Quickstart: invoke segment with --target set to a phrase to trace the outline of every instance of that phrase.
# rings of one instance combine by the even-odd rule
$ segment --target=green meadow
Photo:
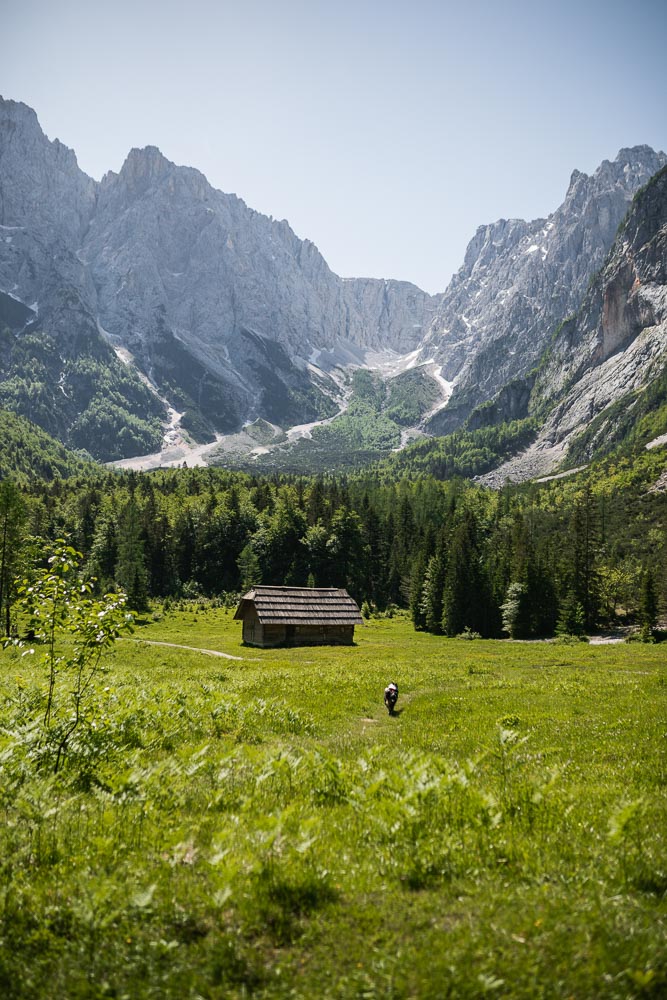
[[[241,646],[240,626],[224,608],[186,603],[154,616],[116,644],[88,695],[85,724],[57,774],[39,764],[34,733],[47,681],[32,656],[11,648],[0,653],[0,993],[9,1000],[48,998],[299,998],[634,998],[667,996],[667,657],[661,644],[600,645],[446,639],[414,631],[407,617],[372,619],[356,632],[355,646],[264,651]],[[391,719],[382,705],[383,687],[392,679],[399,683],[398,714]],[[174,643],[224,652],[240,660],[149,644]]]

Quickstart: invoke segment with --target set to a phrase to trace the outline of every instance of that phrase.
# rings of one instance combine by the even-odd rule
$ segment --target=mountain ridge
[[[505,220],[479,227],[466,252],[464,262],[443,295],[437,315],[427,335],[422,352],[443,363],[445,376],[454,382],[451,398],[428,427],[432,433],[445,433],[461,426],[477,405],[491,399],[510,380],[528,373],[539,359],[555,327],[579,308],[591,276],[601,267],[636,190],[667,163],[667,157],[644,146],[621,149],[614,161],[605,160],[591,176],[574,169],[563,203],[545,220]]]
[[[592,274],[601,266],[633,194],[667,158],[646,146],[626,147],[589,176],[574,169],[563,204],[544,220],[501,220],[478,228],[468,246],[462,267],[444,292],[433,297],[407,281],[337,277],[311,241],[299,239],[288,224],[252,210],[239,196],[215,190],[198,169],[171,163],[156,146],[131,148],[119,172],[109,171],[97,182],[80,170],[73,150],[46,137],[32,108],[0,99],[0,287],[5,301],[20,302],[35,315],[21,331],[11,319],[0,357],[0,403],[25,411],[29,394],[18,367],[26,335],[43,340],[47,351],[32,381],[42,386],[50,431],[102,458],[129,456],[159,445],[157,420],[171,427],[166,408],[178,412],[182,430],[201,443],[241,429],[246,422],[262,418],[282,428],[328,419],[345,409],[350,367],[371,367],[391,376],[413,368],[424,385],[424,399],[442,395],[420,419],[428,433],[445,433],[462,425],[483,404],[497,400],[501,412],[513,397],[507,386],[527,377],[542,355],[554,330],[581,303]],[[81,367],[96,367],[102,394]],[[398,424],[392,434],[408,440]],[[19,308],[5,304],[7,316]]]

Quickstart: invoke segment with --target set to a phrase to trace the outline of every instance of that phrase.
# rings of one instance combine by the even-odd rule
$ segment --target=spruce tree
[[[571,518],[571,588],[583,610],[584,618],[584,629],[592,630],[597,622],[599,611],[599,587],[596,569],[596,555],[599,542],[599,528],[596,501],[588,484],[582,496],[575,505]]]
[[[14,582],[19,572],[22,550],[25,542],[24,533],[26,518],[26,508],[18,488],[11,480],[0,481],[0,635],[3,631],[9,637],[11,630],[11,609],[15,595],[14,590]]]
[[[424,620],[424,627],[430,632],[436,634],[442,634],[443,606],[443,594],[445,582],[445,561],[440,550],[430,558],[425,572],[420,612]]]
[[[262,583],[261,570],[259,560],[251,542],[248,542],[240,554],[237,561],[238,568],[240,575],[241,588],[244,592],[256,585]]]
[[[569,590],[560,605],[558,620],[556,628],[556,634],[562,636],[567,635],[582,636],[585,634],[586,626],[585,611],[575,591]]]
[[[653,635],[653,630],[657,624],[658,608],[658,604],[656,591],[653,574],[651,569],[647,569],[643,576],[639,614],[641,626],[641,633],[643,641],[652,641]]]
[[[488,637],[493,631],[493,614],[485,568],[482,564],[476,517],[470,506],[462,506],[457,513],[457,524],[453,533],[448,559],[444,590],[442,625],[446,635],[453,636],[460,634],[466,627]]]
[[[116,581],[125,590],[127,597],[127,607],[140,613],[148,609],[148,577],[144,561],[144,549],[138,512],[135,500],[132,496],[128,501],[121,515],[119,526],[118,560],[116,566]]]
[[[426,626],[426,615],[423,601],[427,564],[427,555],[422,549],[413,563],[410,588],[410,612],[413,624],[416,629],[424,629]]]

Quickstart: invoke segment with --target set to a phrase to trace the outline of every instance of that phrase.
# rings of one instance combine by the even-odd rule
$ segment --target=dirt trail
[[[204,654],[231,660],[241,661],[245,658],[223,652],[168,642],[142,639],[127,639],[129,641],[151,645],[180,649],[197,652]]]

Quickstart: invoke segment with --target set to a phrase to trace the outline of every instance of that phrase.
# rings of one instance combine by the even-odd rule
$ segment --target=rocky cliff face
[[[588,289],[579,312],[558,329],[535,378],[528,409],[549,414],[532,448],[487,477],[488,482],[501,483],[506,476],[519,480],[550,472],[571,453],[577,463],[587,461],[597,448],[614,437],[616,420],[631,410],[646,389],[664,373],[667,362],[667,166],[638,193],[605,262]]]
[[[108,173],[98,185],[79,169],[73,151],[44,137],[34,112],[20,103],[0,100],[0,291],[33,308],[35,323],[54,340],[62,357],[86,348],[114,363],[112,347],[130,352],[138,369],[176,406],[189,412],[191,425],[207,432],[237,428],[245,419],[261,416],[286,424],[331,414],[336,385],[308,362],[313,356],[347,343],[358,349],[409,351],[417,347],[432,320],[437,300],[409,283],[368,279],[342,280],[330,270],[312,242],[299,240],[288,225],[252,211],[237,197],[213,189],[198,170],[175,166],[154,147],[132,150],[119,173]]]
[[[29,222],[31,230],[41,233],[50,239],[58,239],[67,244],[77,244],[83,236],[95,204],[96,183],[79,169],[74,152],[58,141],[48,142],[41,129],[35,112],[23,103],[0,99],[0,224],[4,227],[24,226]]]
[[[469,245],[463,265],[444,294],[421,353],[443,364],[443,375],[456,383],[448,406],[437,414],[429,429],[434,433],[445,433],[460,425],[477,405],[492,398],[505,383],[528,372],[537,363],[556,326],[579,308],[590,278],[602,264],[635,192],[667,162],[665,155],[642,146],[621,150],[613,162],[605,161],[591,177],[574,170],[564,202],[551,216],[528,223],[520,220],[505,220],[480,228]]]
[[[434,311],[433,298],[408,283],[358,279],[343,281],[333,273],[312,243],[298,239],[286,222],[278,222],[249,209],[240,198],[214,190],[197,170],[174,166],[153,147],[132,151],[119,174],[108,174],[101,183],[97,205],[81,250],[96,287],[100,320],[105,329],[129,347],[146,366],[155,354],[156,341],[167,331],[216,377],[236,400],[238,416],[247,415],[249,405],[266,386],[257,380],[257,364],[248,364],[249,334],[253,344],[275,342],[296,362],[293,377],[298,380],[313,352],[334,348],[342,339],[362,348],[414,349],[419,342]],[[282,415],[288,419],[311,419],[317,407]],[[301,375],[304,392],[308,375]]]
[[[338,278],[310,241],[299,239],[287,224],[254,212],[238,197],[215,190],[198,170],[173,165],[154,147],[132,150],[121,170],[96,183],[79,169],[73,151],[45,137],[31,108],[0,98],[0,402],[45,423],[63,438],[104,457],[134,454],[158,443],[168,404],[183,415],[182,424],[201,442],[259,416],[284,427],[335,413],[338,387],[329,373],[339,358],[368,362],[376,351],[412,352],[446,391],[456,383],[447,407],[434,407],[428,430],[443,434],[461,424],[481,401],[495,400],[483,420],[522,415],[533,388],[533,377],[525,378],[538,361],[555,327],[580,306],[590,276],[602,263],[634,191],[667,161],[647,147],[624,150],[589,177],[574,171],[564,204],[545,221],[504,220],[479,229],[468,248],[463,266],[442,296],[430,296],[409,282]],[[635,264],[627,259],[604,294],[602,334],[595,333],[599,361],[615,354],[632,336],[651,308],[644,288],[630,305],[623,296]],[[574,355],[550,375],[558,387],[575,363]],[[40,406],[34,407],[34,385],[40,387]],[[414,356],[394,368],[415,365]]]

